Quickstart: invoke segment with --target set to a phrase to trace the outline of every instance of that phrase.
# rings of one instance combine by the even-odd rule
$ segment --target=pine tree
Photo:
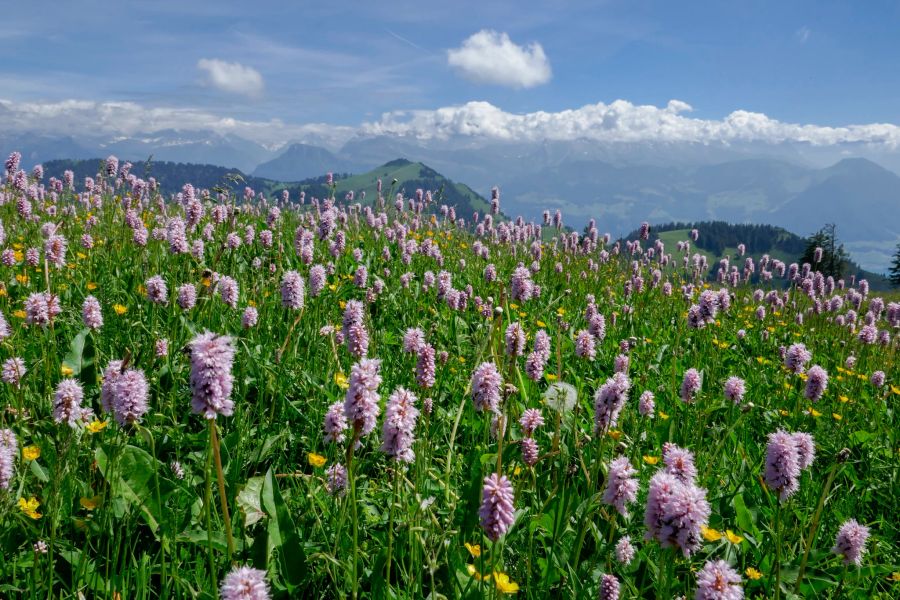
[[[893,259],[892,264],[889,270],[889,279],[891,283],[895,286],[900,286],[900,243],[898,243]]]
[[[806,248],[801,259],[801,264],[809,263],[813,269],[819,271],[824,275],[840,278],[848,266],[849,257],[844,248],[843,244],[840,244],[836,236],[836,224],[827,224],[815,234],[809,238]],[[822,258],[818,263],[815,259],[815,253],[817,248],[822,248]]]

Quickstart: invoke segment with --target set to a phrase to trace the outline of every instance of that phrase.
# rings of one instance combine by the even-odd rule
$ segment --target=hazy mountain
[[[281,181],[297,181],[321,175],[328,172],[360,172],[368,170],[373,165],[382,164],[383,160],[377,160],[367,163],[341,158],[324,148],[307,144],[299,143],[290,146],[275,158],[261,164],[254,169],[253,175]]]

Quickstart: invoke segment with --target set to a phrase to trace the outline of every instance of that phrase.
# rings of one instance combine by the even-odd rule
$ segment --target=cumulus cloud
[[[255,121],[238,119],[196,108],[174,107],[151,107],[132,102],[102,102],[75,100],[52,102],[13,102],[0,99],[0,132],[82,136],[90,139],[132,136],[168,129],[233,134],[270,147],[276,147],[287,142],[305,140],[335,148],[355,136],[403,136],[423,140],[440,140],[458,136],[495,141],[529,141],[586,139],[599,143],[680,142],[710,144],[771,143],[797,142],[817,146],[860,144],[894,150],[900,148],[900,126],[888,123],[859,124],[836,127],[781,122],[761,113],[737,110],[721,119],[698,119],[690,116],[691,105],[674,99],[662,107],[635,104],[622,100],[555,112],[509,113],[487,102],[474,102],[431,110],[386,112],[380,119],[357,126],[338,126],[322,123],[291,123],[276,119]]]
[[[234,62],[228,62],[217,59],[209,59],[203,58],[198,61],[197,68],[204,72],[206,81],[209,85],[226,92],[254,97],[259,96],[263,91],[264,83],[262,75],[256,69]]]
[[[360,131],[372,135],[399,135],[425,139],[444,139],[459,135],[513,141],[586,139],[601,142],[674,142],[713,143],[764,142],[768,143],[803,142],[818,146],[854,143],[885,145],[894,148],[900,146],[900,127],[894,124],[880,123],[838,127],[785,123],[759,113],[737,110],[720,120],[699,119],[687,116],[692,107],[683,101],[672,100],[665,106],[637,105],[622,99],[608,104],[602,102],[559,112],[509,113],[487,102],[470,102],[462,105],[431,110],[386,112],[378,121],[363,124]]]
[[[474,34],[465,40],[459,48],[447,50],[448,64],[464,77],[474,82],[500,85],[515,88],[529,88],[546,83],[551,79],[552,73],[550,64],[541,45],[535,42],[525,46],[516,45],[507,34],[485,29]]]

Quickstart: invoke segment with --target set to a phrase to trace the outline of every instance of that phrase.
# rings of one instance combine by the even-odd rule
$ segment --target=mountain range
[[[885,271],[900,236],[900,177],[887,166],[900,167],[868,147],[819,147],[794,143],[775,144],[747,143],[737,145],[651,142],[607,143],[578,139],[567,141],[491,141],[476,137],[457,136],[444,139],[422,139],[406,136],[356,136],[338,147],[313,139],[272,149],[236,136],[202,131],[166,130],[124,138],[110,139],[72,138],[22,134],[0,137],[0,151],[22,150],[24,166],[57,158],[82,159],[112,154],[131,161],[147,159],[220,165],[270,182],[301,182],[330,172],[362,174],[400,157],[466,184],[485,197],[494,185],[501,187],[504,213],[537,220],[544,209],[561,210],[567,224],[579,229],[592,217],[600,229],[620,237],[645,220],[654,223],[708,220],[779,225],[805,237],[831,221],[837,224],[839,237],[860,264],[875,271]]]

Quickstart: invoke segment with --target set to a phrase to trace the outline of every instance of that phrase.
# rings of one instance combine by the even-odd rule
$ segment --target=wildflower
[[[345,440],[345,436],[344,432],[348,426],[346,417],[343,408],[343,403],[339,402],[335,402],[329,408],[324,418],[323,429],[325,433],[324,440],[327,443],[334,443],[341,444]]]
[[[351,368],[349,383],[344,402],[344,410],[347,421],[351,423],[359,436],[368,435],[374,428],[376,424],[376,419],[380,411],[379,403],[380,397],[376,391],[382,380],[379,373],[381,361],[377,359],[362,359]]]
[[[81,403],[83,399],[83,391],[81,386],[75,379],[65,379],[58,384],[54,398],[54,409],[53,413],[55,422],[58,423],[66,422],[70,427],[74,428],[81,419],[82,415],[82,410]]]
[[[800,462],[796,443],[790,434],[780,430],[769,435],[765,465],[765,482],[770,489],[778,493],[781,501],[786,500],[799,489]]]
[[[625,536],[619,540],[615,547],[615,554],[617,562],[626,567],[633,559],[636,552],[631,542],[630,536]]]
[[[23,359],[16,357],[12,357],[3,362],[2,369],[2,380],[6,383],[14,387],[19,388],[22,377],[27,373],[27,368]]]
[[[805,391],[805,397],[813,401],[817,401],[822,398],[827,388],[828,382],[828,374],[820,365],[815,365],[809,369],[807,377],[807,383]]]
[[[281,291],[282,305],[286,308],[297,310],[304,308],[305,298],[305,282],[302,276],[295,271],[287,271],[283,276],[281,286]]]
[[[869,528],[860,524],[854,519],[849,519],[842,524],[838,532],[832,552],[842,556],[845,565],[854,564],[860,567],[862,560],[862,556],[865,551],[865,545],[870,534]]]
[[[265,571],[245,566],[241,567],[234,566],[222,582],[220,591],[222,600],[269,600],[270,594]]]
[[[684,375],[680,393],[681,399],[685,402],[693,402],[697,393],[699,392],[702,386],[702,378],[700,373],[696,369],[692,368],[686,371]]]
[[[482,498],[482,502],[479,512],[481,525],[489,539],[496,541],[507,532],[514,520],[514,494],[513,487],[507,477],[495,473],[485,477]]]
[[[744,596],[740,575],[723,560],[705,562],[704,566],[697,574],[697,588],[694,600],[741,600]]]
[[[235,351],[230,337],[218,335],[207,331],[194,338],[189,344],[191,365],[190,386],[192,393],[192,411],[196,414],[200,414],[207,419],[215,419],[217,415],[230,416],[233,412],[233,402],[230,398],[233,386],[232,369]]]
[[[34,496],[27,500],[23,497],[20,497],[18,501],[18,507],[25,515],[34,520],[40,519],[42,515],[38,510],[40,503]]]
[[[96,330],[103,326],[103,321],[100,303],[94,296],[87,296],[84,301],[82,311],[82,315],[84,324],[87,328]]]
[[[341,463],[335,463],[325,471],[326,480],[325,486],[327,492],[333,496],[342,496],[346,490],[348,481],[346,468]]]
[[[472,397],[475,409],[479,412],[487,409],[492,412],[497,412],[499,408],[500,399],[500,390],[502,383],[502,378],[496,366],[490,362],[484,362],[475,369],[472,375],[471,382]]]
[[[737,404],[741,403],[746,392],[746,385],[743,379],[733,376],[726,381],[724,388],[724,393],[726,398]]]
[[[637,472],[630,463],[627,457],[622,456],[617,458],[610,463],[605,491],[602,500],[604,504],[614,506],[623,517],[628,517],[627,505],[634,502],[637,497],[638,481],[635,476]]]
[[[419,413],[415,406],[416,398],[412,392],[400,387],[390,396],[386,407],[382,433],[383,444],[380,449],[397,460],[409,463],[414,461],[415,456],[412,447],[414,440],[413,433]]]
[[[618,600],[620,595],[620,584],[618,580],[614,575],[608,574],[603,574],[600,583],[599,596],[600,600]]]

